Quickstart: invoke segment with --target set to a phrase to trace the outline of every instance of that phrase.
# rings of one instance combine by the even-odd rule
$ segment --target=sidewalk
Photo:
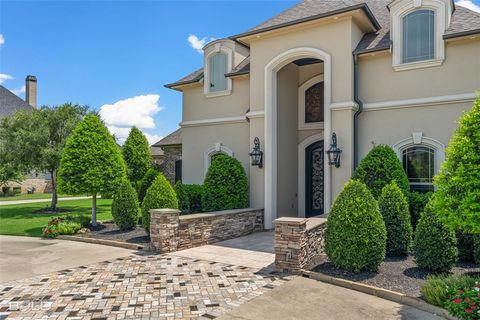
[[[4,201],[0,201],[0,206],[14,205],[19,204],[42,203],[40,202],[51,202],[50,198],[46,199],[36,199],[24,200]],[[79,200],[92,198],[89,196],[81,196],[79,197],[70,197],[58,198],[58,201]]]

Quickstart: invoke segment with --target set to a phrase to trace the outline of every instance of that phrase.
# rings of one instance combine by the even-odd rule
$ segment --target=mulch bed
[[[420,286],[424,283],[427,276],[434,273],[418,268],[414,261],[412,256],[405,258],[387,258],[380,266],[378,273],[370,272],[353,273],[342,269],[337,268],[325,257],[323,262],[314,269],[313,271],[339,278],[362,283],[406,294],[410,296],[420,297]],[[472,263],[459,263],[452,269],[451,273],[456,274],[469,274],[475,276],[480,275],[480,267]]]
[[[150,238],[142,226],[137,226],[134,230],[124,231],[119,230],[117,226],[112,222],[100,222],[97,227],[91,227],[89,232],[76,234],[76,236],[99,239],[110,240],[132,243],[139,244],[147,244],[150,242]]]

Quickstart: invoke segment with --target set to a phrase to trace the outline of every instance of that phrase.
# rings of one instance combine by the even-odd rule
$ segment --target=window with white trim
[[[407,63],[435,59],[435,11],[422,9],[411,12],[403,17],[402,26],[402,63]]]
[[[234,152],[229,148],[225,146],[221,143],[215,143],[214,146],[206,150],[204,154],[204,174],[206,175],[207,171],[210,166],[213,159],[219,154],[225,154],[229,156],[234,157]]]
[[[214,92],[223,91],[227,89],[227,78],[225,75],[227,72],[227,65],[228,55],[222,52],[213,54],[209,58],[209,92]]]
[[[233,65],[233,59],[235,44],[230,40],[223,39],[221,40],[217,40],[210,43],[204,47],[204,93],[207,98],[211,98],[230,95],[232,90],[232,79],[225,75],[232,71]]]
[[[436,153],[434,148],[423,145],[413,145],[407,147],[402,150],[402,161],[403,167],[407,175],[410,185],[411,190],[422,192],[432,191],[434,190],[433,183],[433,178],[435,174]]]

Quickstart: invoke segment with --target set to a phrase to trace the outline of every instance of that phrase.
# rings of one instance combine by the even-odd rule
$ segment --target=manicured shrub
[[[122,153],[126,166],[128,178],[137,191],[140,183],[140,182],[149,168],[152,161],[150,149],[148,142],[144,134],[136,127],[132,127],[130,132],[122,147]]]
[[[203,210],[207,212],[212,211],[224,210],[242,208],[248,207],[249,203],[248,184],[246,173],[240,162],[232,157],[224,154],[218,154],[213,158],[204,182],[204,192],[202,200]]]
[[[203,187],[202,185],[192,184],[185,184],[184,183],[183,188],[186,194],[188,195],[189,201],[190,212],[193,213],[197,213],[202,212],[202,205]]]
[[[409,182],[401,163],[392,148],[386,145],[377,145],[369,152],[365,158],[361,160],[358,166],[354,171],[353,178],[364,183],[375,198],[378,199],[384,186],[395,180],[397,184],[404,194],[406,196],[408,196],[409,190]]]
[[[174,190],[177,196],[178,201],[179,205],[179,209],[181,210],[182,214],[186,214],[190,213],[190,200],[188,194],[185,190],[184,186],[181,181],[177,181],[175,185],[174,186]]]
[[[471,110],[463,114],[459,121],[459,125],[452,137],[446,152],[446,161],[442,164],[442,169],[434,181],[437,188],[434,197],[434,203],[435,211],[452,229],[460,229],[467,233],[478,234],[480,233],[480,149],[480,97],[478,97],[475,102]]]
[[[172,187],[163,174],[159,174],[154,180],[152,184],[148,189],[145,197],[142,203],[142,225],[148,233],[150,229],[150,215],[149,210],[154,209],[160,209],[164,208],[177,209],[178,207],[178,201],[175,192]]]
[[[430,202],[425,209],[420,219],[415,232],[414,245],[413,247],[415,260],[418,266],[428,270],[440,272],[447,272],[451,270],[452,266],[456,263],[458,255],[457,244],[455,233],[448,228],[438,217],[432,210]]]
[[[479,294],[480,288],[478,284],[474,284],[473,286],[458,287],[454,289],[449,299],[445,302],[445,307],[448,311],[450,315],[462,320],[476,320],[480,319],[480,315],[477,310],[480,309],[480,296]]]
[[[363,183],[352,180],[345,184],[342,191],[335,201],[330,213],[327,223],[325,238],[326,248],[326,252],[330,260],[338,267],[357,272],[363,270],[376,271],[383,260],[385,256],[386,236],[386,229],[376,201]]]
[[[473,249],[474,260],[477,265],[480,265],[480,235],[477,234],[473,236]]]
[[[389,256],[404,256],[408,254],[410,247],[413,233],[410,221],[410,215],[407,200],[395,181],[393,181],[384,187],[378,201],[379,210],[383,217],[387,231],[386,254]]]
[[[446,302],[451,298],[452,292],[456,292],[459,288],[474,287],[476,279],[466,275],[431,275],[427,277],[426,282],[421,286],[420,291],[422,295],[423,299],[429,303],[441,307],[445,307]]]
[[[408,199],[411,222],[413,230],[415,230],[419,219],[424,209],[430,198],[433,193],[432,192],[422,193],[414,191],[408,193]]]
[[[124,179],[119,187],[113,197],[112,206],[112,212],[113,220],[120,230],[128,230],[133,229],[136,225],[138,221],[139,212],[140,210],[137,195],[135,191],[130,182],[126,179]]]
[[[459,253],[458,257],[460,261],[469,262],[473,262],[474,260],[474,236],[470,234],[467,234],[461,231],[457,231],[456,233],[457,243],[457,248]]]
[[[151,185],[155,178],[158,176],[159,172],[158,170],[154,168],[150,168],[145,174],[140,183],[138,194],[139,202],[142,203],[148,189]]]

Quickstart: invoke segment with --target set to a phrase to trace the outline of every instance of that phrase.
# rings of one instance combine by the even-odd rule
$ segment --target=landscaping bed
[[[88,232],[75,234],[76,236],[88,238],[107,240],[139,244],[147,244],[150,242],[150,238],[146,231],[140,226],[138,226],[134,229],[125,231],[121,231],[113,222],[109,221],[105,221],[103,222],[99,222],[99,226],[95,228],[90,228]]]
[[[313,269],[313,271],[335,277],[366,284],[406,294],[410,296],[420,297],[420,286],[424,283],[427,276],[435,273],[418,268],[411,256],[404,258],[387,258],[381,264],[379,268],[378,273],[365,271],[358,273],[351,272],[337,268],[325,256],[323,262]],[[458,263],[452,269],[450,273],[457,274],[480,275],[480,267],[472,263]]]

